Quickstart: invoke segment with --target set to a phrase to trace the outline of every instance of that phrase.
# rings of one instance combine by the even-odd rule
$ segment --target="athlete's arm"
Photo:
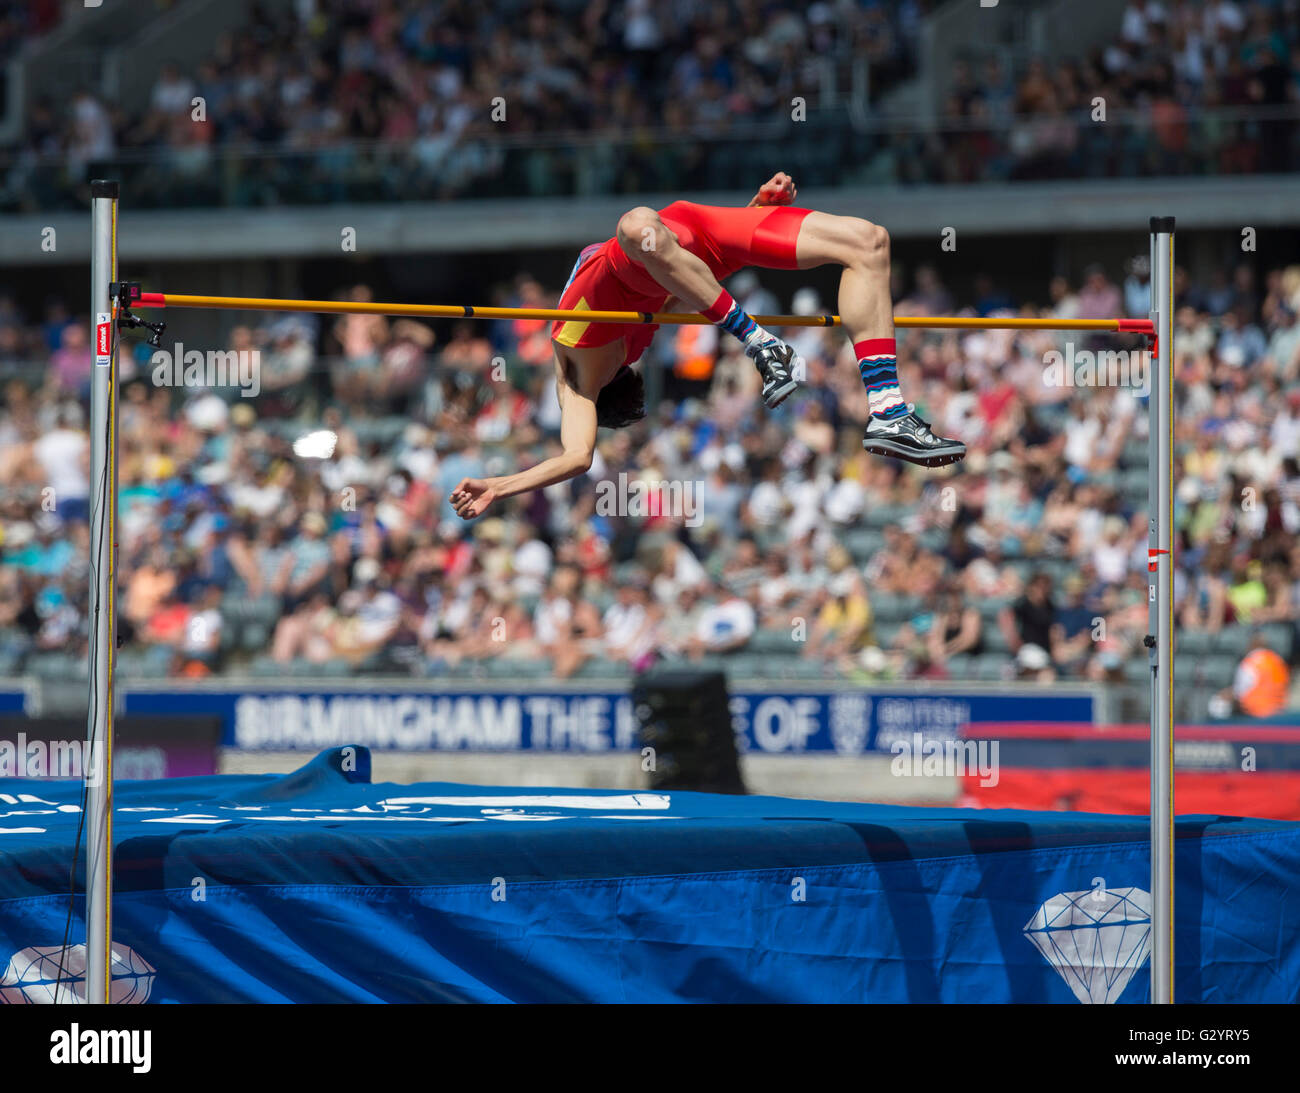
[[[465,519],[472,519],[481,515],[494,501],[569,480],[588,471],[592,463],[597,433],[597,413],[594,392],[588,394],[570,387],[561,380],[558,389],[561,405],[560,438],[563,452],[519,473],[486,479],[464,479],[451,494],[449,500],[458,515]]]
[[[791,205],[797,196],[797,191],[793,179],[787,174],[783,172],[777,172],[770,180],[762,185],[747,207],[755,207],[775,205]]]
[[[573,389],[561,386],[561,415],[560,437],[563,453],[548,459],[525,471],[492,480],[497,497],[506,497],[566,481],[590,470],[594,452],[597,432],[597,412],[594,398]]]

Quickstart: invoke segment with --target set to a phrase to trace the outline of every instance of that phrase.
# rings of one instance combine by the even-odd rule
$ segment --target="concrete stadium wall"
[[[666,203],[665,194],[573,199],[530,199],[258,209],[131,212],[130,192],[122,193],[118,250],[122,262],[339,257],[342,226],[356,228],[359,251],[368,254],[496,253],[553,247],[575,248],[612,233],[620,215],[633,205]],[[1256,176],[1203,179],[1157,179],[908,187],[854,187],[801,191],[800,204],[833,213],[862,216],[887,226],[894,238],[937,238],[943,226],[977,237],[1045,234],[1079,237],[1106,231],[1132,232],[1143,252],[1151,215],[1176,215],[1179,230],[1295,227],[1300,206],[1300,176]],[[89,261],[88,212],[0,217],[0,266],[81,264]],[[751,193],[716,192],[683,196],[714,204],[745,205]],[[56,253],[41,252],[42,230],[54,226],[60,242]]]

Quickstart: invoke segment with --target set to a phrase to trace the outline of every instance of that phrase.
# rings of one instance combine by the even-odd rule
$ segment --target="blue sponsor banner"
[[[918,732],[927,741],[957,740],[966,725],[1015,721],[1093,721],[1092,694],[926,693],[877,693],[845,690],[786,694],[742,692],[732,696],[733,721],[746,750],[773,753],[830,752],[851,756],[871,751],[888,753],[898,741],[912,746]]]
[[[27,695],[24,690],[14,689],[0,689],[0,713],[14,714],[24,712],[27,704]]]
[[[623,691],[557,692],[457,692],[293,690],[242,688],[237,690],[173,691],[130,691],[125,698],[127,712],[177,714],[216,713],[223,718],[223,746],[255,750],[319,750],[352,741],[379,750],[421,751],[426,750],[603,752],[633,749],[637,735],[631,702]]]
[[[632,750],[636,746],[637,724],[630,696],[622,689],[442,692],[384,689],[357,691],[244,687],[228,689],[126,690],[125,711],[132,714],[217,715],[223,719],[223,746],[254,750],[319,750],[352,742],[383,750],[533,751],[591,753]],[[872,693],[850,690],[783,692],[738,690],[730,697],[733,725],[742,751],[776,754],[889,752],[896,741],[957,739],[963,726],[987,722],[1032,721],[1092,722],[1093,698],[1087,693]]]

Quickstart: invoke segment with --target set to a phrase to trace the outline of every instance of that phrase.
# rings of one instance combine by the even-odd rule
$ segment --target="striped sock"
[[[896,340],[892,338],[876,338],[854,342],[854,350],[858,359],[860,373],[868,395],[870,412],[874,417],[891,418],[907,413],[907,408],[901,396],[897,371]]]
[[[713,323],[734,336],[744,344],[747,352],[752,356],[765,346],[775,342],[776,338],[755,322],[753,318],[740,308],[729,293],[724,289],[712,305],[700,312]]]

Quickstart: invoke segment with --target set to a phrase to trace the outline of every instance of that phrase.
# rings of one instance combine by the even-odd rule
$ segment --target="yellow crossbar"
[[[139,308],[164,307],[339,314],[368,314],[436,318],[571,320],[592,323],[690,325],[708,324],[710,320],[697,313],[661,313],[447,305],[285,299],[143,293],[131,306]],[[1153,334],[1151,321],[1143,319],[1080,319],[1003,317],[897,316],[893,325],[905,329],[995,329],[1084,330]],[[764,326],[839,326],[840,318],[835,315],[755,315],[755,321]]]

